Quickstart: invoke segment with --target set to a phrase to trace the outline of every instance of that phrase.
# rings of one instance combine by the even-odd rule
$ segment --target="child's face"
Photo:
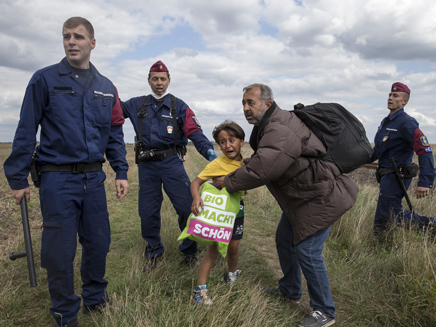
[[[240,152],[241,148],[244,144],[244,140],[242,140],[236,137],[231,135],[226,131],[222,130],[218,135],[218,143],[220,147],[221,150],[226,157],[233,160],[242,160],[242,157]]]

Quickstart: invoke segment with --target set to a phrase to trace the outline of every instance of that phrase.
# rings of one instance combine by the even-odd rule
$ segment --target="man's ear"
[[[267,106],[266,110],[267,110],[272,106],[273,102],[272,100],[267,100],[265,103],[266,108]]]

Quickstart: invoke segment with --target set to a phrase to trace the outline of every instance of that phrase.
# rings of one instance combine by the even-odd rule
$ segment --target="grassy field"
[[[297,306],[279,297],[267,297],[259,291],[259,285],[275,286],[281,275],[274,243],[275,231],[281,212],[275,201],[265,187],[249,191],[246,200],[246,219],[244,236],[240,248],[240,268],[243,272],[239,283],[231,287],[226,286],[222,277],[226,267],[225,261],[222,257],[213,269],[208,286],[215,305],[211,308],[198,307],[190,301],[191,291],[196,279],[197,270],[188,268],[183,264],[176,240],[179,234],[176,215],[168,199],[164,200],[162,211],[162,238],[166,247],[165,260],[152,272],[142,273],[144,261],[143,252],[145,244],[141,237],[137,205],[138,182],[132,147],[128,146],[130,193],[122,202],[115,198],[114,175],[107,164],[107,191],[112,233],[112,241],[107,266],[108,292],[115,305],[102,313],[86,316],[78,314],[82,326],[247,326],[294,326],[311,311],[307,292],[304,288],[302,301]],[[352,173],[360,188],[358,199],[354,207],[335,224],[325,245],[324,253],[337,312],[337,326],[436,326],[436,249],[434,236],[422,232],[395,227],[387,240],[376,242],[372,237],[372,223],[378,192],[371,170],[360,169]],[[0,247],[2,255],[0,261],[0,326],[54,326],[54,321],[48,311],[50,305],[45,270],[39,268],[40,260],[41,219],[37,190],[32,187],[32,201],[28,204],[36,267],[38,287],[29,288],[26,259],[11,261],[7,257],[11,251],[20,251],[24,248],[19,208],[11,199],[1,165],[0,172]],[[192,180],[207,162],[190,146],[185,165]],[[432,194],[429,199],[411,200],[420,214],[434,215],[436,205]],[[79,272],[80,246],[76,258],[76,293],[80,294],[80,277]],[[0,162],[4,162],[11,149],[11,144],[1,144],[0,149]],[[199,246],[199,257],[204,256],[205,246]],[[244,146],[245,156],[250,154],[249,148]]]

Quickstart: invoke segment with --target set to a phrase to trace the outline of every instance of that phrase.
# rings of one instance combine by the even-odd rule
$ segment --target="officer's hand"
[[[19,190],[12,190],[11,188],[11,193],[12,195],[15,199],[16,204],[19,205],[24,195],[26,197],[26,201],[29,202],[30,200],[30,187],[27,187],[27,188]]]
[[[209,159],[207,160],[212,161],[217,158],[218,158],[218,156],[213,149],[209,149],[207,153],[209,158]]]
[[[418,185],[416,192],[416,198],[423,198],[429,195],[430,193],[430,188],[423,187],[419,187]]]
[[[121,200],[127,195],[128,191],[129,185],[127,180],[117,180],[115,181],[116,185],[116,189],[117,193],[116,195],[119,200]]]

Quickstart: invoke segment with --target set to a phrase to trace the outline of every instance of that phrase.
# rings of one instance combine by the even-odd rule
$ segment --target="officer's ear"
[[[403,106],[404,106],[408,103],[409,99],[409,95],[406,93],[404,93],[403,96]]]

